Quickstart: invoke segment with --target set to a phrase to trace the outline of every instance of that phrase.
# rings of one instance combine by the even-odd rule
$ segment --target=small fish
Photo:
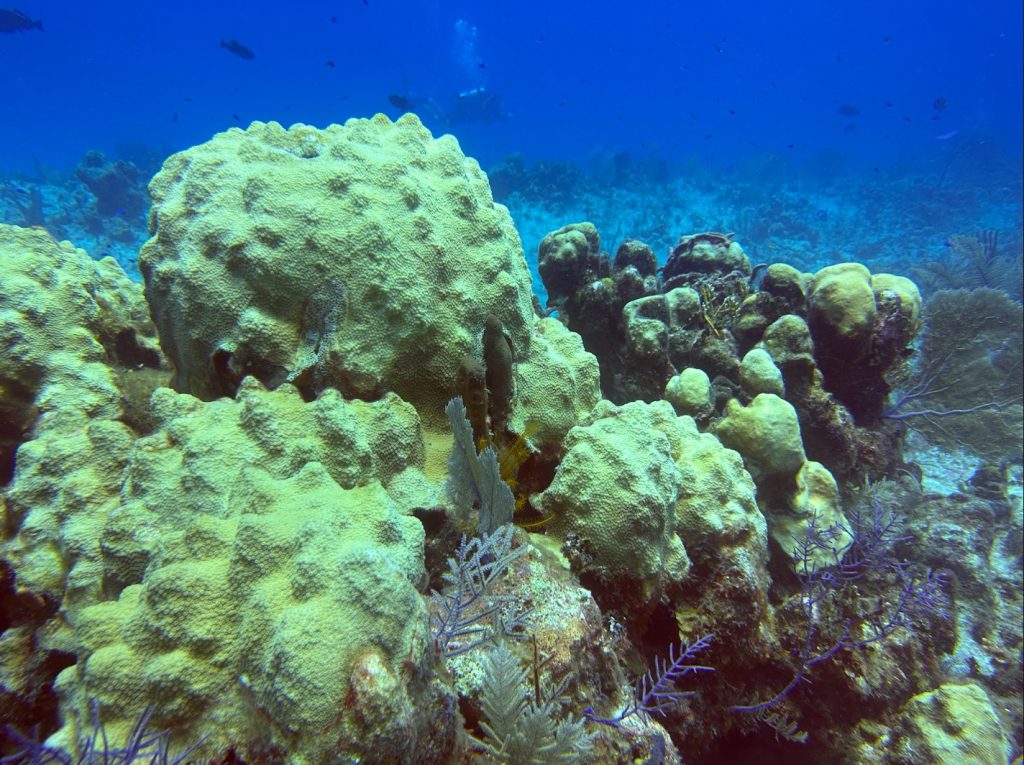
[[[933,104],[933,108],[937,111],[941,111],[947,108],[948,104],[947,100],[944,96],[939,96],[934,99]]]
[[[256,57],[252,50],[239,42],[235,39],[223,40],[220,41],[220,47],[224,48],[235,55],[246,60],[251,60]]]
[[[176,123],[178,119],[178,113],[176,112],[172,114],[171,122]]]
[[[41,20],[34,20],[19,10],[15,9],[0,9],[0,33],[10,33],[28,31],[35,29],[39,31],[44,31]]]
[[[239,115],[233,113],[231,116],[236,121],[240,121],[241,117],[240,119]]]
[[[884,102],[884,106],[887,108],[893,108],[895,104],[891,101],[889,101],[888,100]]]
[[[330,22],[334,24],[338,23],[338,20],[336,16],[331,16],[329,19]]]
[[[936,136],[936,140],[941,141],[946,141],[951,139],[958,135],[959,131],[958,130],[954,130],[949,132]]]
[[[857,106],[852,104],[841,104],[837,110],[840,115],[850,118],[855,117],[860,114],[861,109]]]
[[[337,67],[333,61],[334,60],[327,60],[325,63],[325,67],[331,68],[333,69]]]

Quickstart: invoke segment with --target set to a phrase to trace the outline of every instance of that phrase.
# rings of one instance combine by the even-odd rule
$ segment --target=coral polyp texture
[[[529,276],[518,235],[505,208],[492,202],[487,179],[475,161],[464,156],[452,136],[434,139],[413,114],[393,122],[380,115],[322,129],[257,122],[245,130],[234,128],[201,145],[172,156],[152,181],[151,237],[139,256],[148,300],[166,353],[175,365],[174,387],[206,399],[232,394],[243,376],[252,374],[270,388],[287,381],[314,393],[331,386],[350,397],[373,398],[390,389],[415,405],[424,417],[441,421],[445,402],[455,391],[456,374],[463,356],[479,352],[479,335],[488,314],[494,314],[509,335],[517,359],[528,351],[533,315]]]
[[[429,682],[413,682],[432,658],[425,604],[417,589],[423,577],[423,528],[413,517],[401,515],[377,481],[344,490],[321,463],[309,461],[288,478],[278,478],[257,467],[247,467],[231,482],[234,489],[219,513],[192,513],[164,533],[141,583],[126,586],[117,597],[81,610],[76,625],[78,663],[55,681],[69,708],[84,711],[90,698],[102,704],[109,731],[125,734],[147,701],[157,706],[154,724],[175,729],[175,739],[204,740],[221,751],[245,740],[250,750],[291,747],[297,761],[328,762],[341,755],[390,762],[411,761],[414,750],[445,732],[430,719],[432,706],[442,700]],[[62,739],[69,744],[82,734],[87,718],[72,714]]]
[[[255,122],[170,157],[151,183],[150,237],[139,257],[145,285],[40,230],[0,226],[0,714],[2,762],[88,762],[110,740],[115,762],[147,747],[218,763],[362,764],[728,762],[749,759],[850,763],[1004,763],[1022,744],[1020,427],[1021,305],[993,289],[937,293],[925,307],[912,281],[849,261],[808,273],[780,263],[760,265],[729,232],[683,233],[661,268],[653,246],[630,239],[608,254],[593,223],[567,224],[541,241],[538,268],[549,294],[548,316],[535,307],[525,257],[507,210],[493,201],[487,178],[450,135],[435,139],[412,114],[393,122],[381,115],[321,129]],[[911,428],[948,447],[951,440],[987,459],[952,492],[932,490],[905,438]]]

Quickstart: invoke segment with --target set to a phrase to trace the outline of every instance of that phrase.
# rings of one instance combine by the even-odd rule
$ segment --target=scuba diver
[[[488,124],[507,118],[507,114],[502,111],[500,95],[484,87],[480,86],[457,94],[448,113],[448,121],[454,125],[477,122]]]
[[[502,108],[500,95],[484,87],[480,86],[456,94],[451,100],[448,109],[441,108],[433,98],[407,94],[389,94],[388,99],[392,106],[401,110],[414,112],[426,123],[446,128],[473,123],[490,124],[510,117]]]

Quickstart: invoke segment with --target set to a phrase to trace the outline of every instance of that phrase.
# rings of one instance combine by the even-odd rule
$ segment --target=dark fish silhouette
[[[325,64],[325,67],[332,68],[332,69],[337,67],[333,61],[334,60],[327,60]]]
[[[415,108],[413,102],[405,96],[397,94],[389,94],[387,99],[392,106],[405,111],[411,111]]]
[[[220,47],[224,48],[243,59],[248,60],[254,59],[255,55],[252,50],[234,39],[224,40],[220,40]]]
[[[15,9],[0,9],[0,33],[11,33],[35,30],[43,31],[42,20],[34,20],[19,10]]]
[[[933,102],[933,108],[937,111],[942,111],[947,107],[948,103],[946,97],[940,96],[935,98]]]
[[[851,104],[841,104],[837,110],[840,115],[851,118],[856,116],[860,113],[860,109],[858,106]]]

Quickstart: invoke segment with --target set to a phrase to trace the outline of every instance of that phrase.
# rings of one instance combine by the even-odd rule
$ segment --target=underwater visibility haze
[[[27,0],[0,8],[0,756],[2,763],[833,763],[899,765],[1020,763],[1024,744],[1024,424],[1022,9],[1020,2],[702,3],[463,2],[376,0],[68,3]]]

